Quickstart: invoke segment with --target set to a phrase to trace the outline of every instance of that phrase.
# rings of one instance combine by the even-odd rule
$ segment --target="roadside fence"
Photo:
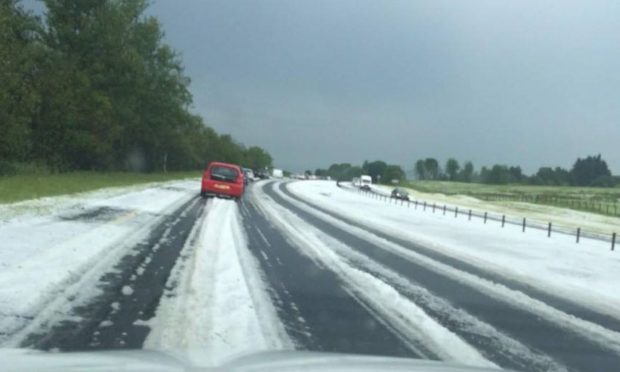
[[[586,231],[580,227],[575,228],[556,224],[550,221],[546,222],[529,219],[525,217],[516,217],[503,214],[493,213],[444,204],[433,203],[419,199],[406,201],[394,198],[390,195],[374,191],[363,190],[339,184],[339,186],[352,191],[356,190],[360,194],[386,202],[431,213],[440,213],[444,215],[452,215],[456,218],[460,217],[464,217],[471,221],[473,217],[479,219],[485,224],[492,222],[497,222],[504,228],[508,224],[520,226],[523,233],[530,229],[544,230],[549,238],[554,234],[558,233],[568,235],[575,237],[575,243],[579,243],[582,238],[593,239],[609,243],[612,251],[616,249],[617,233],[605,234],[596,232]]]
[[[565,207],[576,210],[592,212],[604,215],[620,217],[620,203],[608,200],[599,200],[592,198],[588,199],[582,198],[577,198],[566,196],[556,196],[540,194],[541,195],[527,195],[523,194],[519,195],[499,194],[488,194],[474,197],[486,201],[501,201],[522,202],[554,206]]]

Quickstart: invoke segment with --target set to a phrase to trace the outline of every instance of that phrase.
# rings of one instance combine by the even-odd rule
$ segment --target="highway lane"
[[[606,349],[594,342],[581,336],[567,327],[562,327],[547,321],[524,309],[508,305],[483,292],[446,277],[420,264],[405,260],[398,256],[385,251],[379,247],[308,212],[285,199],[268,184],[263,184],[264,192],[277,203],[283,206],[323,232],[345,243],[379,263],[420,284],[437,296],[445,299],[455,307],[463,310],[531,348],[533,353],[548,355],[561,365],[567,366],[571,370],[587,371],[591,370],[614,371],[620,363],[620,357],[614,352]],[[491,340],[481,339],[479,334],[468,334],[466,330],[455,327],[444,317],[437,317],[437,321],[478,347],[485,356],[503,367],[527,370],[547,370],[550,366],[543,363],[532,364],[531,360],[523,359],[521,355],[511,355],[510,350],[495,347]],[[298,200],[286,187],[283,183],[277,186],[283,193]],[[418,304],[433,316],[433,309],[423,303]],[[382,234],[383,238],[391,239],[391,237]]]
[[[75,306],[71,311],[71,316],[60,315],[58,319],[49,319],[53,323],[29,335],[19,346],[48,350],[73,351],[141,348],[150,328],[140,323],[152,317],[165,288],[166,281],[187,239],[192,228],[202,213],[206,212],[206,201],[195,197],[164,218],[152,230],[146,240],[127,250],[127,254],[114,267],[100,279],[96,290],[100,293],[87,303]],[[102,217],[97,213],[88,213],[82,215],[89,219]],[[101,214],[109,214],[103,208]]]
[[[352,292],[335,269],[312,260],[262,209],[259,200],[301,218],[303,223],[329,238],[337,240],[378,265],[405,278],[409,284],[391,283],[402,295],[415,304],[438,323],[479,351],[484,357],[502,367],[526,371],[568,370],[573,371],[613,371],[620,363],[620,355],[570,329],[570,325],[562,326],[534,314],[529,310],[508,304],[481,290],[445,276],[421,263],[406,259],[386,250],[376,243],[310,211],[320,211],[353,228],[361,228],[395,244],[411,249],[463,271],[523,292],[561,310],[603,326],[607,325],[605,317],[568,307],[531,289],[448,257],[434,256],[432,250],[398,239],[303,200],[288,189],[285,183],[270,182],[257,183],[249,187],[243,200],[237,204],[247,239],[248,248],[259,264],[259,269],[267,284],[270,298],[288,335],[297,349],[363,354],[439,359],[438,354],[418,339],[411,339],[407,330],[397,328]],[[209,209],[209,202],[195,197],[161,220],[151,232],[149,238],[129,250],[124,258],[99,281],[99,294],[85,304],[77,300],[70,317],[49,320],[54,322],[29,335],[20,346],[68,351],[141,348],[149,332],[148,320],[154,317],[160,300],[167,289],[166,284],[192,229]],[[70,218],[105,219],[113,218],[123,211],[102,208],[77,215]],[[358,269],[389,283],[391,279],[380,272],[353,260]],[[510,341],[523,347],[510,348]],[[608,328],[614,331],[616,325],[613,321]]]
[[[270,287],[270,293],[287,332],[298,348],[304,350],[436,359],[434,355],[420,345],[415,345],[407,341],[395,330],[382,323],[377,317],[362,305],[341,285],[340,281],[332,271],[318,265],[300,252],[257,208],[252,199],[254,198],[250,190],[241,208],[241,213],[248,240],[249,248],[259,262]]]
[[[526,294],[530,297],[541,301],[568,314],[602,326],[616,332],[620,332],[620,319],[597,311],[580,302],[555,295],[538,289],[527,283],[520,282],[504,276],[500,273],[488,271],[438,251],[413,242],[404,240],[374,228],[356,222],[349,218],[330,211],[322,206],[311,203],[295,195],[289,191],[285,184],[281,184],[279,189],[290,197],[326,214],[339,219],[353,226],[361,227],[380,237],[436,260],[442,262],[459,269]]]
[[[289,336],[297,348],[305,350],[437,359],[430,351],[409,341],[366,308],[342,286],[334,273],[318,265],[298,252],[284,235],[274,227],[254,205],[251,187],[244,201],[238,204],[248,241],[248,248],[260,263],[261,269],[268,282],[272,299]],[[49,323],[27,336],[20,346],[46,350],[75,351],[141,348],[150,330],[146,322],[154,316],[161,297],[165,292],[167,280],[195,224],[202,220],[200,215],[208,212],[209,200],[194,198],[163,218],[152,230],[146,240],[127,250],[127,254],[98,281],[97,289],[100,293],[84,304],[66,304],[73,307],[68,313],[49,318]],[[112,218],[120,212],[106,208],[100,208],[67,217],[73,219],[102,220]]]

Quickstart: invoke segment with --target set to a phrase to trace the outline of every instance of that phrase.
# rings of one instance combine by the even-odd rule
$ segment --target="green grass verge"
[[[189,172],[147,173],[113,172],[77,172],[54,174],[22,174],[0,177],[0,203],[8,203],[48,196],[62,195],[90,191],[103,188],[126,186],[144,183],[157,182],[188,178],[198,178],[202,175],[200,171],[193,171]]]
[[[620,187],[610,188],[577,187],[563,186],[542,186],[520,185],[488,185],[484,184],[438,181],[409,181],[406,186],[421,192],[438,193],[449,195],[465,195],[488,201],[516,201],[564,207],[572,209],[586,211],[615,216],[620,215]]]

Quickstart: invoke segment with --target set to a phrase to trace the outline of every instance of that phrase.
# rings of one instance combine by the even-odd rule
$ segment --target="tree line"
[[[55,171],[88,170],[132,170],[145,171],[202,169],[211,159],[232,162],[256,169],[271,166],[272,158],[268,152],[257,146],[247,148],[228,135],[220,135],[206,125],[201,117],[190,112],[193,97],[189,91],[190,79],[186,76],[179,55],[163,41],[163,30],[157,18],[145,15],[148,0],[42,0],[47,9],[43,16],[36,16],[25,10],[17,0],[0,0],[0,174],[13,172],[15,164],[28,163],[41,164]]]
[[[437,180],[467,182],[476,182],[488,184],[511,184],[516,183],[536,185],[577,186],[606,187],[612,187],[620,183],[618,179],[612,176],[606,161],[599,155],[582,158],[578,158],[570,170],[559,167],[540,167],[536,173],[530,176],[525,175],[520,166],[510,166],[498,164],[488,167],[484,166],[477,172],[472,162],[468,161],[461,165],[455,158],[448,159],[443,169],[435,158],[420,159],[415,164],[414,168],[417,178],[421,180]]]
[[[384,161],[378,160],[370,162],[370,161],[365,160],[361,166],[353,165],[349,163],[337,163],[330,165],[328,169],[316,169],[314,175],[321,177],[331,177],[332,179],[344,181],[345,180],[350,180],[363,174],[371,176],[374,183],[390,183],[394,181],[400,182],[406,179],[406,175],[402,168],[398,165],[392,164],[388,164]]]

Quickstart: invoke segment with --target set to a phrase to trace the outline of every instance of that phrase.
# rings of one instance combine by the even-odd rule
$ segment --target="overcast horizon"
[[[160,18],[167,42],[181,54],[194,98],[193,110],[218,132],[228,133],[241,143],[265,147],[273,156],[276,166],[297,172],[343,162],[360,164],[365,160],[380,160],[401,165],[409,173],[417,159],[435,156],[443,165],[448,157],[473,161],[477,169],[497,163],[521,166],[528,175],[544,165],[570,168],[577,158],[601,153],[614,174],[620,174],[620,70],[616,62],[620,60],[620,3],[612,1],[414,1],[250,1],[154,0],[147,12]]]

